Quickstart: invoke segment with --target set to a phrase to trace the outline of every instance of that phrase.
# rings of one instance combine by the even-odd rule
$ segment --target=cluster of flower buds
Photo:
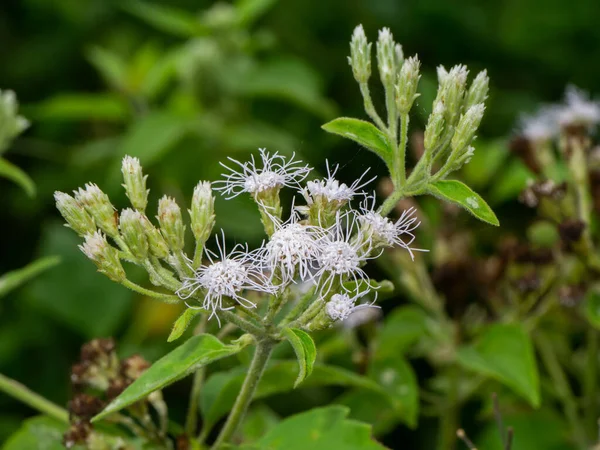
[[[28,120],[17,114],[18,105],[15,93],[9,90],[6,91],[0,91],[0,124],[3,124],[0,128],[0,154],[7,149],[12,140],[30,126]]]

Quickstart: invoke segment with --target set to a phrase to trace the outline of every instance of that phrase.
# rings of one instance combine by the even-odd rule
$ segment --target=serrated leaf
[[[494,324],[488,328],[474,345],[458,349],[458,362],[466,368],[491,377],[511,388],[529,402],[533,407],[538,407],[540,403],[540,390],[539,375],[533,347],[530,337],[520,324]]]
[[[428,185],[427,189],[430,194],[447,201],[457,204],[465,209],[479,219],[487,223],[498,226],[499,222],[496,216],[490,207],[481,197],[462,182],[455,180],[440,180]]]
[[[225,415],[229,412],[232,407],[246,375],[247,368],[237,368],[230,371],[217,373],[208,378],[200,395],[200,406],[205,426],[211,428]],[[371,392],[377,392],[387,399],[387,393],[380,385],[368,378],[338,367],[326,365],[315,364],[311,376],[304,381],[299,388],[305,388],[317,386],[348,386],[362,388]],[[297,371],[297,363],[293,361],[277,361],[267,367],[253,397],[254,400],[293,390]]]
[[[0,158],[0,176],[8,179],[12,181],[21,187],[26,193],[30,197],[35,196],[36,190],[35,184],[31,178],[21,169],[15,165],[3,158]]]
[[[57,265],[60,261],[60,257],[51,256],[42,258],[22,268],[3,274],[0,278],[0,298],[1,298],[10,292],[41,273]]]
[[[387,138],[379,129],[369,122],[353,118],[341,117],[334,120],[322,126],[325,131],[345,137],[354,141],[372,151],[382,158],[391,169],[393,154],[388,142]]]
[[[191,338],[156,362],[129,386],[100,413],[92,421],[97,421],[134,403],[146,397],[153,392],[167,386],[192,373],[199,368],[222,358],[233,355],[241,350],[248,341],[239,341],[235,344],[229,345],[224,344],[215,337],[207,334],[201,334]]]
[[[312,373],[313,367],[316,357],[316,348],[314,342],[310,336],[305,332],[303,330],[291,328],[284,328],[283,333],[293,347],[297,357],[299,368],[298,376],[294,384],[294,388],[298,386],[302,381]]]
[[[179,317],[175,322],[173,326],[172,330],[166,342],[171,342],[181,337],[188,327],[191,322],[196,316],[196,315],[200,314],[200,310],[191,308],[187,308]]]
[[[337,405],[323,408],[318,408],[287,418],[271,430],[255,444],[253,448],[276,450],[385,450],[384,446],[376,442],[371,436],[371,426],[347,418],[350,409]]]

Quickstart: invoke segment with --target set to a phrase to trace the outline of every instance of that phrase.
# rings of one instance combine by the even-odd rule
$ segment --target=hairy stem
[[[69,423],[69,416],[67,411],[47,399],[32,391],[22,384],[10,378],[0,374],[0,391],[2,391],[34,409],[67,424]]]
[[[271,355],[275,342],[271,340],[263,340],[258,342],[251,364],[241,389],[228,418],[224,426],[211,449],[218,450],[225,444],[231,440],[244,418],[253,396]]]
[[[126,279],[121,284],[126,287],[136,292],[146,296],[160,300],[166,303],[177,303],[182,300],[178,297],[173,295],[156,292],[142,287]]]
[[[369,88],[367,83],[360,83],[360,88],[364,101],[364,107],[367,114],[382,131],[387,131],[386,127],[384,123],[378,114],[373,104],[370,94]]]
[[[194,374],[192,388],[190,395],[185,427],[187,436],[191,437],[196,433],[196,429],[198,417],[198,400],[205,375],[205,366],[201,366]],[[204,314],[201,318],[199,323],[194,332],[195,335],[204,333],[208,322],[209,314]]]
[[[406,157],[408,134],[409,117],[408,113],[403,113],[400,118],[401,125],[400,134],[400,142],[397,148],[394,149],[395,156],[394,165],[395,177],[394,184],[398,190],[398,188],[403,188],[406,182]]]
[[[236,314],[230,311],[224,310],[220,312],[226,320],[234,324],[246,332],[259,337],[266,337],[267,333],[264,329],[240,317]]]

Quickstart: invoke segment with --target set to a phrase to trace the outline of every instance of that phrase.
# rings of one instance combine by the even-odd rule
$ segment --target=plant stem
[[[67,411],[47,399],[32,391],[22,384],[10,378],[0,374],[0,390],[13,397],[25,404],[38,411],[65,423],[69,424],[69,415]]]
[[[165,294],[153,291],[142,287],[126,279],[121,284],[126,287],[136,292],[146,296],[160,300],[166,303],[177,303],[182,300],[178,297],[173,295]]]
[[[366,112],[369,116],[382,131],[386,131],[386,127],[384,123],[378,114],[373,104],[370,94],[369,88],[367,83],[360,83],[360,88],[364,101],[364,107]]]
[[[396,179],[395,184],[396,188],[403,188],[406,182],[406,165],[405,161],[406,157],[408,133],[409,117],[408,113],[403,113],[400,118],[401,125],[399,146],[395,150],[395,158],[394,167]]]
[[[585,409],[586,427],[592,432],[592,436],[597,435],[598,425],[597,394],[598,362],[599,340],[598,332],[594,328],[590,327],[587,332],[587,356],[586,369],[584,375],[584,397],[586,402]]]
[[[311,288],[299,299],[297,303],[294,307],[281,322],[280,325],[283,326],[288,324],[299,316],[303,312],[304,312],[309,305],[315,294],[316,286]]]
[[[542,335],[538,334],[535,338],[541,358],[549,373],[557,392],[559,399],[563,405],[565,415],[574,435],[574,438],[580,450],[587,450],[587,443],[585,431],[579,417],[577,405],[575,398],[565,374],[553,350],[551,343]]]
[[[259,327],[248,321],[240,317],[236,314],[230,311],[224,310],[220,312],[229,322],[234,324],[246,332],[254,335],[260,337],[266,337],[267,333],[264,329]]]
[[[241,389],[228,418],[224,426],[211,449],[216,450],[231,440],[243,420],[264,371],[269,360],[276,341],[265,339],[258,342],[251,364]]]
[[[205,366],[201,366],[194,374],[192,389],[190,395],[185,427],[187,436],[192,438],[196,432],[197,419],[198,413],[198,399],[205,375]],[[201,318],[199,323],[194,332],[195,335],[204,333],[208,322],[209,314],[204,314]]]

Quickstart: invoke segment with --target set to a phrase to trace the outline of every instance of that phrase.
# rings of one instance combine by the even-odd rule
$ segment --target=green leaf
[[[334,120],[322,126],[325,131],[345,137],[354,141],[372,151],[382,158],[390,168],[391,167],[393,154],[392,150],[389,146],[387,138],[382,132],[371,123],[358,119],[342,117]]]
[[[240,23],[244,25],[250,24],[264,15],[278,0],[236,0],[235,5]]]
[[[387,395],[382,393],[361,389],[356,389],[345,393],[341,396],[335,399],[333,403],[345,406],[351,409],[350,417],[361,422],[369,424],[373,427],[373,433],[377,436],[385,435],[393,430],[399,424],[399,418],[397,412],[390,403]]]
[[[230,411],[246,375],[246,368],[237,368],[230,371],[217,373],[209,377],[200,395],[200,405],[205,425],[210,428],[216,424],[220,419]],[[367,378],[338,367],[325,365],[315,364],[312,375],[303,382],[302,388],[333,385],[357,387],[380,393],[387,399],[387,393],[375,382]],[[293,361],[278,361],[269,365],[265,371],[252,400],[255,400],[273,395],[290,391],[294,388],[294,381],[297,377],[297,363]]]
[[[123,9],[133,15],[159,30],[178,37],[190,37],[201,33],[202,29],[201,25],[194,15],[184,10],[168,7],[146,2],[138,1],[131,1],[121,5]]]
[[[419,407],[418,386],[415,373],[409,363],[403,358],[398,356],[381,359],[375,359],[370,363],[368,371],[370,377],[379,383],[388,396],[388,400],[391,404],[397,417],[413,429],[417,425]]]
[[[12,181],[21,187],[26,193],[30,197],[35,196],[36,190],[35,184],[31,178],[21,169],[15,165],[3,158],[0,158],[0,176],[8,179]]]
[[[585,317],[591,325],[597,329],[600,329],[600,286],[596,285],[589,289],[586,295],[583,309]]]
[[[529,336],[520,324],[494,324],[489,327],[474,345],[458,349],[458,361],[466,368],[491,377],[501,382],[512,389],[528,401],[533,406],[537,408],[540,404],[540,390],[539,375],[532,343]]]
[[[242,424],[240,432],[240,442],[251,443],[255,442],[276,426],[280,421],[280,417],[270,408],[265,405],[259,405],[249,411]]]
[[[22,268],[6,273],[0,277],[0,298],[1,298],[10,292],[41,273],[57,265],[60,261],[60,257],[51,256],[42,258]]]
[[[294,384],[294,388],[298,386],[302,381],[312,373],[313,367],[316,357],[316,348],[314,342],[310,336],[305,332],[303,330],[291,328],[284,328],[283,333],[292,346],[296,354],[299,366],[299,371],[298,376]]]
[[[527,186],[528,180],[537,178],[536,176],[521,160],[514,158],[507,164],[500,174],[495,177],[489,193],[490,202],[496,204],[515,199]]]
[[[467,186],[461,182],[456,180],[440,180],[428,185],[427,189],[430,194],[447,201],[458,204],[479,219],[490,224],[497,226],[499,225],[499,221],[494,213],[484,200]]]
[[[507,149],[507,144],[504,140],[482,141],[477,139],[477,149],[468,164],[465,164],[461,170],[461,179],[464,179],[465,183],[476,189],[482,189],[490,185],[495,183],[497,174],[502,166],[510,155],[510,153]]]
[[[309,411],[295,415],[286,419],[270,431],[255,444],[255,448],[275,450],[385,450],[384,446],[376,442],[371,436],[371,427],[367,425],[347,418],[350,409],[337,405],[323,408],[316,408]]]
[[[64,423],[52,418],[44,416],[39,416],[24,421],[19,430],[7,439],[1,450],[64,450],[63,439],[63,435],[67,430],[68,426]]]
[[[200,314],[200,310],[191,308],[187,308],[179,317],[175,322],[172,330],[166,342],[171,342],[180,338],[196,315]]]
[[[219,359],[238,353],[250,341],[246,340],[239,340],[229,345],[224,344],[215,337],[208,334],[201,334],[193,337],[157,361],[129,386],[100,413],[92,421],[96,421],[122,409],[146,397],[153,392],[169,385],[192,373],[201,367],[209,364]]]
[[[117,122],[123,122],[130,116],[130,110],[126,100],[116,94],[104,93],[95,94],[91,93],[66,93],[57,95],[36,105],[31,108],[31,114],[35,120],[101,120]]]
[[[109,50],[98,47],[91,47],[86,53],[87,58],[104,79],[108,86],[118,89],[124,90],[127,86],[127,64],[121,56]]]
[[[405,306],[394,309],[392,313],[387,316],[375,342],[375,358],[383,359],[403,354],[426,333],[427,327],[427,315],[420,307],[412,306]]]

